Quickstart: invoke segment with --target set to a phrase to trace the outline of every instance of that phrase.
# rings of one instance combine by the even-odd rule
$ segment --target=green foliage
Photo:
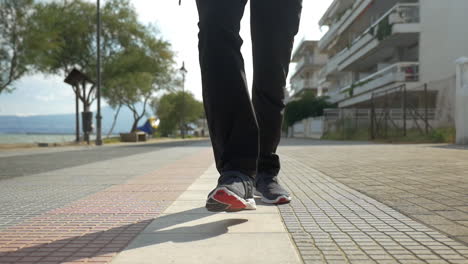
[[[138,20],[136,12],[129,0],[108,0],[101,10],[102,17],[101,46],[103,79],[102,80],[102,95],[112,107],[117,108],[125,104],[133,113],[134,121],[131,131],[135,130],[139,121],[146,113],[146,104],[157,91],[165,89],[170,85],[173,74],[173,53],[170,49],[170,44],[158,37],[158,32],[154,27],[141,24]],[[96,3],[83,0],[66,1],[42,2],[37,4],[29,26],[32,33],[30,37],[34,44],[30,49],[35,51],[30,58],[37,71],[48,74],[59,74],[65,76],[75,67],[94,80],[96,79],[96,59],[97,55],[96,28]],[[138,112],[134,105],[143,101],[144,107],[142,112]]]
[[[383,20],[379,22],[376,35],[377,39],[380,41],[384,40],[386,38],[391,35],[393,30],[393,26],[389,21],[389,16],[388,16],[383,19]]]
[[[401,129],[389,129],[387,132],[387,138],[379,138],[375,140],[376,142],[393,143],[455,143],[455,128],[436,128],[429,132],[427,135],[418,129],[409,129],[404,137]],[[369,140],[370,137],[368,128],[356,128],[356,127],[352,120],[348,119],[349,120],[341,121],[336,130],[336,131],[326,133],[322,138],[325,140],[347,140],[360,141]]]
[[[34,45],[30,48],[36,52],[31,57],[37,70],[44,73],[66,75],[73,68],[77,68],[93,79],[96,75],[96,8],[95,3],[82,0],[42,2],[36,4],[34,13],[28,26],[31,33],[31,38]],[[101,45],[103,64],[106,64],[108,59],[132,45],[138,45],[149,29],[138,22],[136,12],[128,0],[108,0],[102,8],[102,35]]]
[[[94,61],[96,57],[95,50],[96,50],[95,41],[96,14],[95,7],[92,3],[77,0],[68,2],[56,2],[40,3],[36,4],[35,11],[32,17],[29,27],[32,33],[33,44],[32,49],[37,51],[34,57],[31,57],[36,69],[41,72],[51,74],[59,74],[64,76],[75,67],[89,76],[95,76],[93,73],[95,65]]]
[[[371,79],[373,78],[367,80],[351,84],[350,88],[344,90],[340,93],[348,93],[349,97],[355,96],[354,95],[354,89],[358,87],[362,86],[374,80],[375,79]]]
[[[113,144],[120,143],[121,141],[120,137],[109,137],[111,138],[107,138],[103,139],[103,143],[107,145],[108,144]]]
[[[428,136],[431,141],[437,143],[455,143],[456,137],[456,132],[455,128],[451,127],[446,127],[448,128],[438,128],[431,131]]]
[[[326,108],[332,108],[335,106],[329,103],[326,97],[316,97],[312,91],[306,91],[304,95],[298,100],[291,101],[286,105],[284,117],[285,122],[285,126],[290,127],[295,123],[302,120],[310,117],[314,117],[323,115],[323,110]]]
[[[153,106],[155,109],[160,122],[158,130],[161,136],[168,136],[181,129],[187,124],[195,121],[203,117],[204,113],[203,108],[203,104],[195,99],[191,93],[179,91],[178,92],[174,92],[163,95],[160,99],[153,102]]]
[[[169,44],[155,38],[148,34],[143,40],[144,45],[140,46],[134,45],[129,47],[121,52],[117,53],[111,58],[105,66],[104,72],[104,76],[113,76],[104,80],[103,95],[111,106],[115,108],[121,105],[125,105],[133,112],[134,118],[134,122],[131,130],[135,131],[139,120],[145,115],[147,103],[157,91],[169,89],[172,79],[173,74],[172,65],[172,53],[169,49]],[[142,101],[144,104],[143,112],[139,113],[134,105]]]
[[[14,89],[13,84],[14,82],[26,74],[29,70],[28,54],[30,42],[28,35],[31,31],[28,26],[33,7],[33,0],[0,0],[0,95],[3,91],[10,92]]]

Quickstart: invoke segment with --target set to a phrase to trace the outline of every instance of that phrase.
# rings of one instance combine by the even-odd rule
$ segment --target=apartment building
[[[287,100],[293,100],[300,97],[303,92],[308,90],[313,92],[315,95],[320,96],[327,92],[326,88],[323,90],[319,89],[319,76],[318,74],[321,68],[325,66],[327,62],[327,55],[320,53],[317,47],[318,41],[307,40],[303,39],[293,53],[292,62],[296,63],[295,69],[292,73],[290,81],[290,98]]]
[[[468,29],[466,15],[468,8],[468,0],[335,0],[320,20],[320,26],[328,26],[329,30],[317,44],[319,51],[327,54],[329,58],[328,62],[318,73],[319,90],[327,90],[331,101],[338,103],[339,107],[368,107],[372,93],[392,88],[404,84],[409,88],[418,87],[425,83],[447,78],[455,74],[455,66],[454,61],[458,58],[468,55]]]

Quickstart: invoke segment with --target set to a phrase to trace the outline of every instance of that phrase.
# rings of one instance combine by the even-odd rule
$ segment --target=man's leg
[[[254,75],[252,97],[258,123],[260,136],[260,152],[258,166],[257,182],[266,177],[272,180],[278,173],[280,169],[280,162],[276,150],[280,140],[284,106],[284,91],[286,84],[294,38],[298,30],[302,5],[302,0],[251,0],[251,23],[254,63]],[[290,197],[283,197],[285,202]]]
[[[208,196],[206,207],[211,211],[232,211],[255,208],[255,202],[253,198],[253,180],[256,170],[259,147],[258,138],[258,128],[255,116],[248,92],[244,69],[244,63],[241,53],[242,40],[239,35],[240,27],[240,21],[243,15],[245,5],[247,0],[197,0],[199,16],[199,52],[202,77],[204,105],[209,127],[217,168],[221,175],[217,186]]]
[[[199,15],[199,53],[202,76],[204,104],[217,166],[220,173],[227,171],[240,171],[252,177],[255,175],[258,152],[258,129],[257,124],[248,92],[244,69],[244,62],[240,50],[243,42],[239,35],[240,27],[240,21],[243,15],[246,0],[197,0]]]

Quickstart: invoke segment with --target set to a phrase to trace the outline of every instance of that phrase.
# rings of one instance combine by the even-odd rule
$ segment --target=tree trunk
[[[107,138],[109,138],[113,131],[115,127],[118,115],[119,115],[122,105],[119,105],[119,106],[115,115],[114,116],[113,122],[111,127],[106,137]]]
[[[133,105],[129,104],[127,104],[127,107],[133,112],[134,118],[134,124],[133,122],[131,133],[136,132],[138,124],[139,121],[144,117],[146,113],[146,109],[147,103],[150,97],[150,95],[146,95],[144,100],[143,107],[143,112],[139,116],[137,109]]]
[[[84,142],[85,140],[89,145],[90,143],[90,135],[88,131],[85,131],[87,129],[84,129]],[[84,113],[89,112],[90,106],[85,101],[84,105],[83,110]],[[82,123],[83,128],[85,128],[84,120],[82,120],[83,124]]]
[[[138,124],[142,117],[139,117],[134,119],[134,124],[133,122],[131,133],[136,132],[138,125]]]

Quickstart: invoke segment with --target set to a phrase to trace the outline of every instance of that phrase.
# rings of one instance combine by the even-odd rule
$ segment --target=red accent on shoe
[[[222,203],[230,205],[229,210],[241,210],[247,207],[246,206],[246,205],[235,196],[231,195],[230,195],[224,190],[218,190],[213,197],[213,198]]]
[[[291,201],[289,199],[282,197],[284,198],[280,198],[276,203],[277,204],[283,204],[288,203]]]

